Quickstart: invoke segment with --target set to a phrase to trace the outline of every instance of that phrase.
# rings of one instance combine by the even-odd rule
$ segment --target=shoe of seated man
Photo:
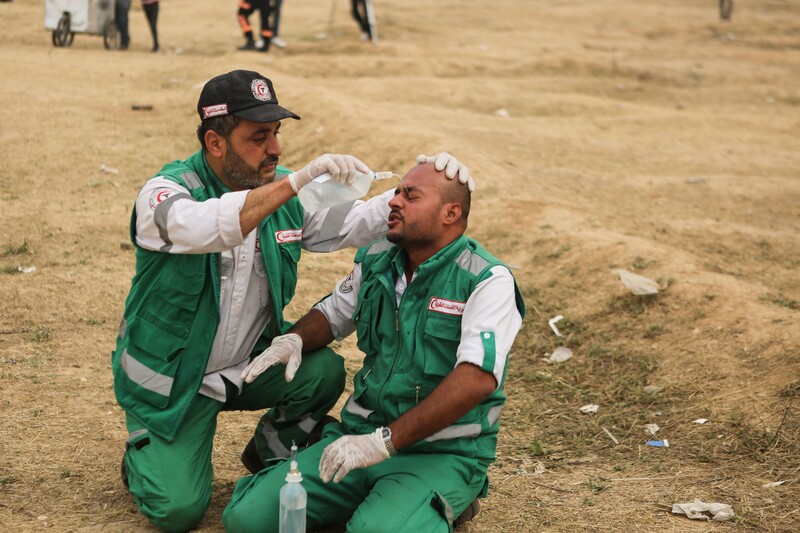
[[[120,468],[120,474],[121,480],[125,488],[129,490],[129,486],[128,473],[127,467],[125,459],[125,453],[123,453]]]
[[[287,44],[285,40],[278,36],[274,36],[271,41],[273,45],[281,49],[286,48]]]
[[[478,514],[480,510],[480,502],[477,497],[453,522],[454,528],[458,527],[468,522],[474,518]]]

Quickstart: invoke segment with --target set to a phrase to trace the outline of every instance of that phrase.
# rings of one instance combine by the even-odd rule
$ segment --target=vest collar
[[[201,149],[190,157],[191,162],[190,165],[198,174],[201,180],[208,190],[209,197],[218,198],[231,191],[216,175],[210,166],[203,150]]]
[[[425,261],[418,267],[415,273],[417,279],[423,279],[432,273],[436,272],[449,262],[454,260],[467,244],[467,239],[463,234]],[[404,275],[408,256],[406,252],[398,246],[390,260],[392,270],[396,276],[400,276]]]

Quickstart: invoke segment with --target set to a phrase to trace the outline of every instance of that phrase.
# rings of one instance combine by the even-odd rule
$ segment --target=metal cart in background
[[[71,45],[76,32],[103,36],[103,44],[106,49],[116,49],[119,45],[119,33],[114,18],[114,0],[45,0],[45,29],[52,30],[52,44],[57,47],[67,47]]]

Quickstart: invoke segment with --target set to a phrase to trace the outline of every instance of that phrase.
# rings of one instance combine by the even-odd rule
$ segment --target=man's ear
[[[444,214],[443,223],[445,225],[451,225],[456,223],[461,220],[462,209],[460,204],[452,202],[444,204],[443,209]]]
[[[217,132],[209,129],[205,134],[205,143],[207,152],[211,155],[217,158],[224,158],[227,148],[227,142],[224,137]]]

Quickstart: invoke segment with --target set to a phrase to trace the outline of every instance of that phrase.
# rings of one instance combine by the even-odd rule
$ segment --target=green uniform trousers
[[[285,366],[278,365],[269,369],[250,384],[245,384],[240,395],[234,386],[228,386],[228,399],[224,404],[205,396],[197,395],[173,441],[169,442],[148,430],[144,424],[129,415],[126,420],[129,435],[126,445],[125,461],[128,473],[129,489],[139,509],[156,527],[166,532],[180,532],[190,530],[201,520],[210,503],[213,471],[211,461],[213,440],[216,429],[216,417],[220,411],[273,409],[262,417],[255,432],[256,446],[265,462],[276,457],[268,451],[273,448],[290,448],[293,440],[301,445],[306,442],[310,429],[333,407],[343,391],[345,379],[343,359],[329,348],[306,355],[293,381],[286,384],[284,377]]]
[[[347,522],[347,531],[370,533],[392,532],[441,533],[453,531],[452,521],[483,491],[487,478],[487,468],[474,458],[445,454],[399,454],[373,466],[351,471],[338,483],[320,481],[318,467],[324,448],[347,431],[340,423],[326,424],[323,440],[298,452],[298,466],[303,478],[302,483],[308,494],[307,513],[307,529]],[[279,494],[289,468],[288,460],[243,479],[236,484],[233,496],[222,517],[226,530],[230,533],[259,533],[278,532]]]

